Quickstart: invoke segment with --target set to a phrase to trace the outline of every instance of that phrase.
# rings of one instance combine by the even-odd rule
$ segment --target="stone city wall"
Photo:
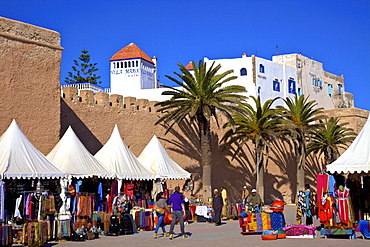
[[[199,165],[199,142],[195,129],[185,124],[179,126],[175,125],[172,131],[165,135],[166,128],[154,123],[161,117],[154,106],[156,102],[117,95],[110,95],[102,92],[94,94],[91,90],[82,90],[78,94],[78,89],[73,87],[63,87],[61,114],[61,133],[65,132],[70,124],[90,152],[94,154],[104,145],[109,138],[115,124],[117,124],[123,139],[133,153],[138,156],[155,133],[171,158],[181,166],[190,172],[201,174],[201,169]],[[230,147],[220,142],[225,130],[217,127],[215,122],[212,122],[213,168],[212,182],[215,187],[225,186],[229,191],[230,202],[239,202],[240,190],[244,184],[250,189],[255,185],[253,144],[246,147],[237,156],[233,158],[235,147]],[[295,185],[296,178],[294,165],[295,156],[292,146],[280,143],[273,145],[268,166],[266,167],[265,184],[266,201],[270,202],[276,199],[282,199],[288,202],[294,201]],[[328,116],[337,115],[342,117],[345,121],[350,123],[349,126],[359,131],[366,120],[367,111],[355,108],[324,111]],[[309,157],[306,175],[306,182],[316,186],[316,174],[323,169],[323,159],[319,157]],[[201,189],[201,178],[196,181],[196,191]],[[173,186],[178,185],[182,186],[183,181],[175,181]],[[223,126],[226,120],[221,117],[219,126]]]
[[[63,48],[60,45],[60,34],[56,32],[28,24],[0,17],[0,110],[0,133],[2,134],[8,127],[13,119],[15,119],[23,132],[36,147],[41,151],[45,153],[50,151],[59,139],[60,124],[60,65]]]

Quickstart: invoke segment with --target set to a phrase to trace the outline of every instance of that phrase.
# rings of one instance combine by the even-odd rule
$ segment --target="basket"
[[[278,235],[277,232],[278,231],[269,230],[267,230],[263,232],[261,236],[262,240],[276,240]]]
[[[286,232],[283,230],[276,230],[278,231],[277,236],[278,239],[281,239],[286,238]]]

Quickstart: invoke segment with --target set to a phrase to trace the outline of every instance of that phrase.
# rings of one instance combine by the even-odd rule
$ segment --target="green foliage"
[[[225,83],[235,79],[235,76],[228,76],[234,71],[230,70],[217,75],[222,65],[214,66],[214,62],[208,70],[206,65],[203,61],[199,61],[198,67],[193,61],[193,73],[189,72],[182,64],[178,63],[181,73],[173,72],[180,78],[178,79],[165,75],[179,86],[179,88],[164,86],[170,90],[162,92],[162,95],[170,95],[171,99],[155,104],[161,107],[157,110],[164,113],[162,117],[158,120],[156,124],[161,123],[169,124],[168,131],[176,122],[177,124],[189,116],[192,123],[196,120],[210,122],[212,115],[217,120],[216,110],[225,115],[232,122],[231,112],[239,111],[238,105],[247,97],[237,94],[245,92],[245,87],[236,85],[223,86]]]
[[[88,83],[99,84],[102,82],[97,80],[101,78],[101,76],[97,76],[94,72],[95,72],[99,69],[97,68],[96,67],[97,63],[90,63],[90,55],[87,50],[83,50],[81,55],[79,56],[78,60],[73,60],[74,64],[72,67],[73,72],[68,72],[68,76],[66,77],[65,78],[64,82],[69,83]]]
[[[336,117],[332,117],[328,120],[322,121],[321,120],[319,128],[315,129],[310,132],[311,138],[308,146],[307,153],[323,154],[328,163],[334,162],[339,156],[339,148],[347,148],[349,143],[353,141],[356,135],[351,128],[346,127],[347,123],[339,123],[340,119]]]
[[[236,126],[235,130],[229,129],[225,134],[222,140],[231,143],[237,143],[239,151],[247,141],[251,140],[255,146],[255,149],[260,148],[264,149],[267,144],[277,138],[280,132],[280,123],[279,110],[272,108],[272,105],[278,98],[267,100],[262,106],[260,96],[256,98],[252,96],[250,97],[254,100],[255,106],[245,103],[241,104],[241,111],[232,115]],[[227,123],[224,127],[231,127],[231,123]]]

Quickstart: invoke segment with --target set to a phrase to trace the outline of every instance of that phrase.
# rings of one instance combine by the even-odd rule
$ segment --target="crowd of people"
[[[174,230],[177,220],[179,223],[182,238],[187,238],[187,235],[185,231],[185,225],[189,219],[189,204],[187,199],[180,190],[180,186],[177,186],[174,193],[168,198],[166,198],[163,192],[157,193],[154,207],[159,208],[156,212],[158,219],[153,238],[158,239],[158,232],[161,228],[164,237],[168,237],[172,240],[174,237]],[[215,188],[213,192],[212,203],[213,211],[214,215],[213,219],[216,226],[221,226],[221,217],[227,217],[227,207],[228,203],[227,190],[221,185],[220,190]],[[262,200],[256,189],[252,189],[250,194],[246,186],[244,186],[242,192],[241,201],[249,211],[259,212],[260,208],[263,204]],[[171,212],[172,219],[169,231],[166,231],[164,219],[165,219],[165,212],[170,206],[172,214]]]

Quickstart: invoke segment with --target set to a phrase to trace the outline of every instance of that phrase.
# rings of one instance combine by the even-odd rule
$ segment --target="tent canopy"
[[[64,172],[50,161],[37,149],[32,144],[20,129],[15,120],[14,119],[4,134],[0,138],[0,179],[8,178],[29,179],[34,178],[45,179],[67,177],[66,173]]]
[[[149,180],[155,178],[154,172],[148,169],[140,163],[140,162],[135,156],[129,149],[122,139],[116,124],[110,138],[104,146],[96,153],[94,157],[100,161],[104,165],[114,172],[119,179],[134,180]]]
[[[154,136],[144,149],[138,158],[141,163],[155,173],[157,177],[168,179],[185,179],[190,178],[190,173],[186,171],[171,159],[155,135]]]
[[[70,176],[77,178],[85,178],[95,176],[102,178],[114,178],[114,173],[107,168],[96,159],[85,147],[78,138],[70,125],[69,127],[63,136],[57,144],[53,149],[47,156],[51,161],[64,171]]]
[[[335,161],[327,166],[327,170],[330,172],[347,173],[347,172],[354,173],[354,172],[361,173],[361,172],[368,173],[370,170],[370,118],[368,118],[364,126],[358,135],[353,142],[345,152]]]

